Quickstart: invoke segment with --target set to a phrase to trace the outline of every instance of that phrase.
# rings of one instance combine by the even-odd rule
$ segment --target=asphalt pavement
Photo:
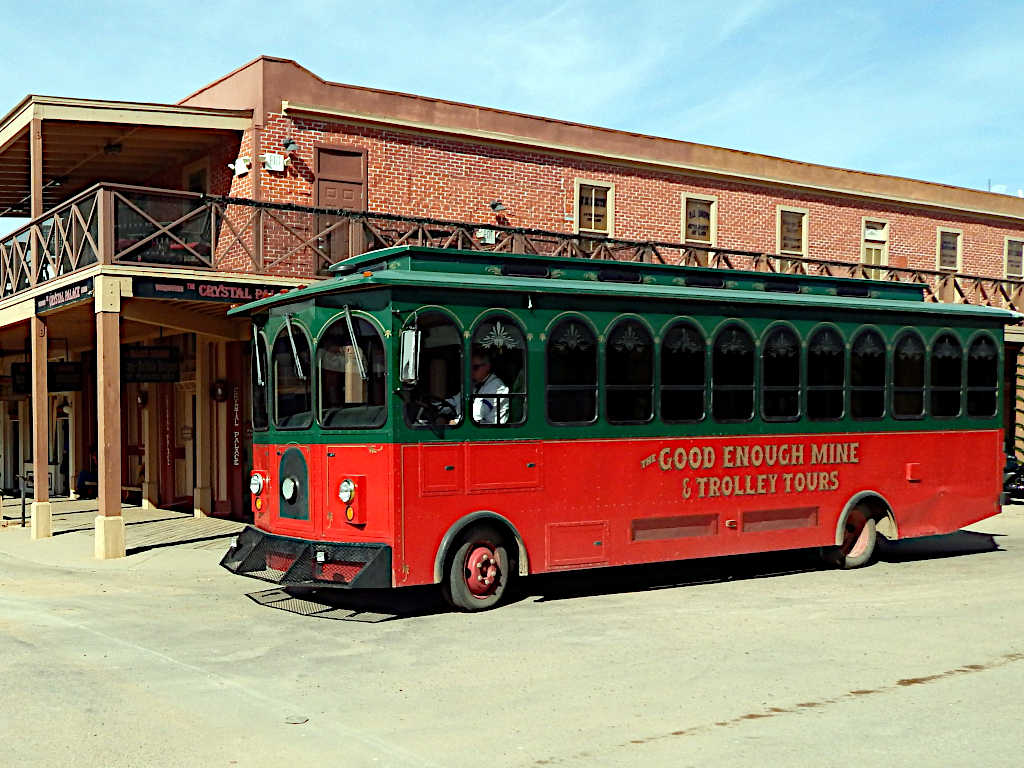
[[[218,568],[227,540],[212,538],[147,549],[120,561],[92,561],[78,531],[33,543],[20,528],[0,529],[0,766],[229,766],[304,765],[473,766],[849,766],[854,765],[1017,766],[1024,765],[1024,507],[1008,507],[1003,514],[952,535],[890,544],[876,564],[855,572],[824,571],[806,551],[528,578],[514,603],[485,614],[448,613],[434,588],[367,593],[291,594]]]

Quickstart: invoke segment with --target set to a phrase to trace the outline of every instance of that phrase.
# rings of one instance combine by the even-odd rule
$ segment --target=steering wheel
[[[421,393],[416,396],[414,402],[421,406],[426,410],[445,420],[452,420],[457,418],[458,414],[454,406],[446,400],[428,393]]]

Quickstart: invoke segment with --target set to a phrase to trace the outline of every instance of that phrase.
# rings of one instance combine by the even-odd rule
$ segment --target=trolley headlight
[[[298,491],[298,482],[294,477],[288,476],[281,482],[281,493],[283,498],[290,503],[294,502]]]
[[[355,492],[355,483],[350,479],[346,478],[339,484],[338,497],[343,503],[348,504],[353,500]]]
[[[259,495],[262,491],[264,487],[264,483],[262,475],[255,471],[251,476],[250,481],[250,491],[253,496]]]

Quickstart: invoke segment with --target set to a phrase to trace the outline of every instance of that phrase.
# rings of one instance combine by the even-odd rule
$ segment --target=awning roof
[[[49,208],[99,181],[140,184],[167,167],[191,161],[232,135],[237,136],[252,125],[251,110],[230,110],[155,104],[59,98],[33,95],[27,97],[0,121],[0,215],[27,217],[30,188],[30,128],[34,118],[42,119],[44,210]]]

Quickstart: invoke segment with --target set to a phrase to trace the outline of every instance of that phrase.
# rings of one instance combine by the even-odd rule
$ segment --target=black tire
[[[452,607],[465,612],[476,612],[496,607],[506,595],[511,574],[508,552],[509,543],[504,535],[492,525],[480,524],[472,526],[460,535],[457,546],[448,558],[442,590],[445,598]],[[486,576],[491,573],[493,577],[485,582]]]
[[[825,562],[840,569],[853,569],[868,565],[874,558],[878,538],[876,521],[871,517],[870,509],[857,505],[849,514],[845,523],[844,540],[843,545],[821,548],[821,554]]]

